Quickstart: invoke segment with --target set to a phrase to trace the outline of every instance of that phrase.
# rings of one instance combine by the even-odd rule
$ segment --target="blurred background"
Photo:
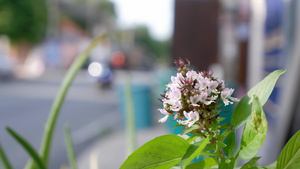
[[[294,0],[143,0],[34,0],[28,1],[0,0],[0,142],[15,168],[23,168],[29,157],[5,130],[5,126],[10,126],[23,136],[37,149],[39,148],[45,123],[53,101],[63,78],[73,61],[88,45],[95,36],[105,31],[110,37],[95,47],[87,61],[78,74],[70,89],[60,115],[53,143],[50,168],[68,167],[68,163],[63,136],[63,124],[68,123],[71,127],[73,140],[79,168],[118,168],[128,155],[128,135],[124,129],[126,118],[125,112],[126,107],[125,84],[130,81],[135,117],[135,133],[136,147],[157,136],[169,133],[179,134],[181,130],[172,130],[174,123],[158,124],[157,120],[162,117],[156,109],[163,107],[158,100],[173,73],[173,60],[181,58],[190,60],[193,67],[199,70],[213,70],[215,76],[225,80],[229,87],[235,88],[235,96],[241,99],[247,91],[271,72],[277,69],[287,69],[286,73],[280,78],[270,98],[264,108],[269,123],[267,137],[258,156],[263,156],[259,162],[263,166],[276,160],[284,144],[299,129],[300,111],[299,69],[300,61],[300,1]],[[233,111],[234,105],[225,109]],[[230,113],[221,115],[230,118]]]

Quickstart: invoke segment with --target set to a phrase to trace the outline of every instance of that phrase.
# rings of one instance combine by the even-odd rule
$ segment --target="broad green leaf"
[[[20,145],[23,146],[23,147],[28,153],[32,158],[36,164],[40,169],[46,169],[46,168],[42,160],[38,154],[34,149],[25,139],[18,135],[15,131],[8,127],[6,128],[10,135],[11,134],[13,136],[15,140],[19,142]]]
[[[252,166],[256,164],[255,163],[262,157],[255,157],[253,158],[242,166],[241,169],[248,169],[252,167],[254,167]]]
[[[295,161],[297,162],[294,162],[290,165],[286,168],[288,169],[299,169],[300,165],[300,161]]]
[[[12,169],[10,162],[9,162],[7,157],[0,143],[0,162],[1,162],[4,169]]]
[[[174,166],[169,169],[181,169],[181,167],[179,166]]]
[[[218,164],[214,158],[210,157],[203,160],[204,161],[199,161],[195,163],[190,164],[185,168],[188,169],[209,169],[214,167],[212,166],[216,166],[216,168]]]
[[[248,91],[248,92],[241,100],[237,105],[232,115],[231,123],[234,128],[236,129],[240,127],[244,124],[245,124],[248,118],[250,117],[251,113],[251,99],[253,95],[257,96],[262,107],[265,104],[269,97],[272,92],[277,80],[286,70],[277,70],[271,73],[260,82]]]
[[[298,131],[288,142],[284,147],[280,154],[278,158],[277,163],[276,169],[288,169],[289,167],[293,167],[294,162],[299,164],[300,160],[300,131]]]
[[[224,153],[230,158],[232,155],[233,149],[234,151],[236,141],[235,138],[235,132],[233,132],[229,134],[225,142],[226,146],[226,147],[223,148]]]
[[[202,142],[200,146],[194,145],[195,144],[190,145],[183,157],[180,163],[181,164],[181,168],[184,169],[189,162],[193,160],[196,156],[200,154],[200,153],[205,147],[208,143],[209,141],[209,137],[207,138]]]
[[[267,121],[265,115],[258,99],[259,98],[255,96],[253,97],[252,108],[252,113],[251,117],[246,124],[242,135],[240,152],[239,156],[243,159],[250,159],[254,157],[258,152],[266,136],[267,130]]]
[[[174,166],[169,169],[181,169],[181,167],[179,166]]]
[[[233,169],[235,164],[236,158],[235,158],[231,157],[233,158],[225,159],[224,158],[220,161],[219,165],[219,169]]]
[[[74,151],[73,144],[71,138],[70,130],[68,125],[65,125],[65,142],[67,150],[67,153],[70,165],[73,168],[71,169],[75,169],[79,168],[77,166],[76,159]]]
[[[153,169],[151,168],[160,169],[165,169],[170,168],[180,162],[190,145],[188,142],[179,136],[171,134],[169,135],[159,136],[154,139],[149,141],[139,148],[127,158],[120,168],[121,169],[138,169],[142,168]]]

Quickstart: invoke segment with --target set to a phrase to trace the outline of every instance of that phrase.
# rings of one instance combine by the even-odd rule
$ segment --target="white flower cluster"
[[[238,101],[238,99],[231,97],[234,90],[225,86],[224,81],[220,81],[212,77],[210,73],[204,72],[197,72],[193,70],[186,70],[185,72],[183,71],[177,73],[177,76],[171,76],[171,82],[167,86],[167,92],[165,92],[165,95],[162,95],[163,99],[162,100],[164,107],[163,109],[159,109],[160,112],[165,115],[164,117],[159,120],[159,122],[165,122],[168,118],[170,116],[177,112],[174,116],[174,119],[176,119],[180,125],[184,125],[190,127],[201,119],[210,118],[216,115],[216,108],[219,107],[218,100],[222,101],[225,105],[233,104],[233,101]]]

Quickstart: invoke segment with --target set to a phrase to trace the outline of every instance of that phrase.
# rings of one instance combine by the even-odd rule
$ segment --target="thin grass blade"
[[[23,146],[23,147],[28,153],[32,158],[33,160],[40,169],[46,169],[46,168],[42,160],[38,154],[34,149],[25,139],[20,136],[12,129],[8,127],[6,128],[9,133],[10,134],[11,134],[16,141],[18,141],[19,144]]]
[[[12,167],[5,153],[3,148],[2,147],[0,143],[0,160],[2,165],[4,169],[12,169]]]
[[[68,125],[65,125],[65,142],[67,150],[68,157],[70,165],[72,169],[78,169],[76,161],[76,159],[74,151],[73,144],[71,138],[70,129]]]
[[[42,141],[42,144],[40,150],[41,155],[46,166],[48,166],[49,159],[51,146],[53,135],[59,114],[61,108],[64,100],[69,88],[75,77],[78,72],[83,65],[85,63],[89,56],[89,54],[95,46],[99,44],[106,36],[105,34],[101,34],[94,39],[85,51],[78,56],[71,66],[66,75],[62,83],[59,91],[54,101],[46,124]],[[34,163],[30,160],[28,164],[27,163],[26,169],[35,169]]]

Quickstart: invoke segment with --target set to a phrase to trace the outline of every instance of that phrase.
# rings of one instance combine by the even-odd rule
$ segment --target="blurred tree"
[[[141,45],[147,49],[147,50],[153,54],[154,54],[157,59],[162,59],[168,56],[169,54],[170,45],[170,41],[168,40],[157,40],[152,37],[149,33],[148,28],[145,26],[139,26],[134,29],[135,34],[135,41],[136,43]]]
[[[32,45],[37,43],[43,39],[46,35],[47,23],[47,10],[45,0],[0,0],[0,35],[4,35],[8,36],[12,45],[12,49],[11,56],[15,58],[16,63],[23,64],[30,50]]]
[[[36,43],[43,39],[45,35],[47,26],[47,10],[45,0],[0,0],[0,35],[3,34],[8,36],[13,44],[17,44],[21,42],[24,42],[32,44]]]
[[[62,1],[60,2],[60,6],[62,13],[84,29],[88,31],[91,31],[96,27],[100,25],[104,27],[107,27],[108,30],[112,28],[114,25],[115,20],[116,16],[115,7],[113,3],[107,0],[76,0],[74,4],[74,1],[67,2],[69,1]]]
[[[100,0],[99,3],[99,12],[102,18],[103,17],[107,18],[111,18],[115,19],[116,16],[115,7],[113,3],[107,0]]]

